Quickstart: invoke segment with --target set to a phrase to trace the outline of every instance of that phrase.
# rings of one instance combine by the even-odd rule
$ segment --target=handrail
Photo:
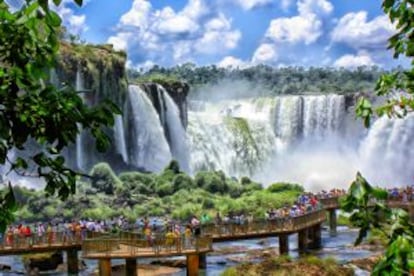
[[[124,238],[104,239],[87,239],[82,242],[82,256],[85,258],[103,258],[107,257],[116,258],[129,257],[127,258],[149,256],[154,257],[162,255],[177,254],[186,254],[212,251],[212,238],[208,236],[201,236],[199,237],[167,237],[151,239],[128,239]]]

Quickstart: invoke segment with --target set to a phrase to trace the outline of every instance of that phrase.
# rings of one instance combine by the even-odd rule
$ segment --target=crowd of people
[[[194,215],[189,220],[184,222],[175,220],[168,218],[150,218],[146,217],[137,219],[134,223],[130,223],[125,217],[119,217],[106,220],[98,220],[86,219],[67,221],[29,224],[23,225],[22,224],[9,226],[4,236],[2,243],[5,246],[28,246],[36,244],[69,243],[77,243],[86,238],[89,233],[107,233],[123,231],[128,231],[141,234],[143,238],[147,240],[148,244],[152,245],[154,240],[162,235],[167,241],[171,241],[179,237],[185,239],[187,245],[191,238],[200,235],[202,226],[216,227],[215,231],[229,231],[230,226],[234,229],[245,229],[255,221],[254,215],[241,212],[230,212],[222,216],[218,211],[213,219],[206,213],[199,217]],[[344,190],[335,189],[330,191],[323,191],[317,194],[309,193],[301,194],[293,205],[286,205],[279,209],[272,208],[268,209],[264,215],[266,221],[273,225],[278,220],[283,221],[287,219],[304,215],[321,209],[322,205],[320,199],[340,196],[344,194]]]
[[[390,200],[407,202],[412,201],[414,201],[414,186],[408,186],[404,187],[399,187],[389,188],[388,191],[388,199]]]

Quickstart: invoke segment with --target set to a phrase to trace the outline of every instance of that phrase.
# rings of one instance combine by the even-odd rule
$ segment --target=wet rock
[[[151,262],[151,265],[158,265],[177,268],[182,268],[186,267],[186,260],[156,260]]]
[[[0,264],[0,271],[11,271],[11,266],[9,265],[4,264]]]
[[[63,262],[63,256],[62,252],[55,252],[51,254],[37,254],[27,255],[23,257],[23,259],[25,266],[26,270],[29,274],[32,273],[37,273],[40,271],[45,271],[56,270],[59,265],[64,263]]]

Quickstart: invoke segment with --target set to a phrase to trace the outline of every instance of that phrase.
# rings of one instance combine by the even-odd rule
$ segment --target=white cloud
[[[240,6],[245,10],[250,10],[256,8],[256,7],[265,6],[273,2],[273,0],[233,0],[234,3]]]
[[[303,16],[310,14],[315,14],[320,16],[324,15],[328,15],[332,12],[334,8],[332,4],[328,1],[326,0],[302,0],[297,2],[298,10],[299,14]]]
[[[377,64],[372,60],[372,59],[370,55],[366,52],[361,51],[356,55],[348,54],[341,57],[337,59],[334,63],[334,67],[355,68],[361,66],[373,66]]]
[[[58,7],[53,4],[50,5],[51,9],[55,11],[60,16],[62,20],[62,24],[67,28],[68,33],[76,35],[80,35],[84,32],[88,30],[88,26],[86,24],[86,16],[84,15],[76,15],[74,11],[70,7],[69,9],[68,4],[73,2],[70,0],[63,0],[61,4]]]
[[[150,60],[165,63],[180,63],[193,60],[196,55],[201,53],[204,54],[214,55],[223,54],[237,46],[241,36],[241,31],[232,28],[232,21],[223,14],[208,6],[207,2],[203,0],[189,0],[186,6],[181,11],[176,11],[172,8],[168,6],[158,10],[154,9],[148,0],[134,0],[131,9],[122,16],[117,27],[118,32],[107,40],[109,43],[113,43],[115,48],[120,49],[127,49],[132,59],[137,61]]]
[[[285,11],[287,11],[291,5],[293,1],[294,0],[281,0],[280,3],[281,8]]]
[[[367,11],[361,11],[356,13],[349,13],[345,15],[339,20],[337,25],[332,32],[332,41],[344,43],[355,49],[385,49],[387,45],[387,40],[396,30],[385,15],[377,17],[370,21],[367,20]]]
[[[266,43],[262,44],[258,47],[253,55],[252,59],[252,63],[256,64],[265,63],[274,63],[277,61],[278,57],[277,52],[274,45]]]
[[[310,44],[314,42],[321,36],[322,32],[321,25],[322,27],[322,22],[318,19],[316,15],[311,14],[306,17],[300,16],[296,16],[288,18],[279,18],[272,20],[268,29],[266,33],[266,37],[272,40],[277,43],[279,42],[296,43],[303,42],[306,44]]]
[[[219,67],[226,68],[230,67],[235,68],[244,68],[248,66],[248,65],[249,64],[244,61],[233,56],[226,56],[216,65]]]
[[[292,43],[290,44],[304,43],[308,45],[315,42],[323,33],[323,22],[322,18],[332,13],[333,7],[329,1],[325,0],[301,0],[297,2],[298,14],[297,16],[289,17],[283,17],[272,20],[266,32],[265,37],[272,40],[276,43]]]

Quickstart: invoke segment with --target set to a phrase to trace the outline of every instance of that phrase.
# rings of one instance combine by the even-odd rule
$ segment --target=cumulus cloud
[[[218,67],[227,68],[231,67],[234,68],[243,68],[248,67],[248,63],[240,59],[233,56],[225,56],[217,65]]]
[[[390,22],[386,15],[376,17],[370,21],[367,20],[367,11],[361,11],[356,13],[352,12],[345,15],[338,21],[338,23],[332,32],[332,41],[337,42],[344,43],[353,48],[358,49],[385,49],[387,45],[387,40],[395,31],[395,27]]]
[[[274,45],[268,43],[264,43],[259,46],[254,53],[252,59],[252,63],[256,64],[265,63],[274,63],[276,62],[278,57],[276,49]]]
[[[72,3],[72,0],[63,0],[61,4],[58,6],[53,5],[55,4],[51,4],[51,9],[58,13],[62,20],[63,25],[67,28],[68,33],[76,35],[80,35],[84,32],[88,30],[88,26],[86,24],[86,16],[84,15],[76,15],[73,9],[71,9],[68,5]]]
[[[168,6],[161,9],[154,9],[149,1],[143,0],[134,0],[131,9],[122,16],[117,27],[117,33],[109,38],[108,42],[114,45],[115,49],[121,49],[128,50],[130,57],[137,63],[147,60],[155,60],[164,64],[181,63],[193,60],[197,54],[217,55],[225,53],[230,50],[236,48],[241,37],[241,32],[232,27],[232,20],[213,8],[208,6],[208,2],[204,0],[189,0],[186,6],[181,11],[176,11],[172,8]]]
[[[261,6],[265,6],[272,3],[274,1],[272,0],[233,0],[234,3],[240,6],[245,10],[250,10]]]
[[[301,0],[297,2],[298,15],[291,17],[283,17],[272,20],[266,32],[265,37],[277,43],[289,43],[294,44],[303,42],[308,45],[314,42],[324,33],[322,28],[323,22],[322,18],[332,13],[333,7],[329,1],[325,0]]]
[[[356,68],[360,66],[372,66],[377,65],[372,59],[370,55],[366,52],[360,51],[357,55],[347,54],[342,56],[335,61],[334,64],[335,67],[340,67],[349,68],[351,69]]]

